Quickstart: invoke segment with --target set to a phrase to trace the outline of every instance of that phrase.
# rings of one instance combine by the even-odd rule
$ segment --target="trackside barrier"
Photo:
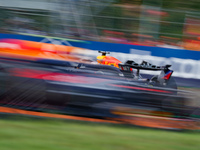
[[[58,43],[66,45],[71,45],[77,47],[89,49],[94,50],[99,50],[115,52],[124,53],[142,54],[146,55],[145,54],[153,56],[163,57],[168,58],[172,57],[176,58],[185,59],[200,60],[200,51],[196,51],[179,49],[164,48],[158,47],[144,46],[134,45],[124,44],[108,43],[104,42],[88,41],[70,39],[53,37],[36,35],[29,34],[23,35],[19,34],[5,34],[1,33],[0,35],[0,39],[4,39],[9,38],[25,40],[38,42],[53,43]],[[66,43],[62,41],[67,41],[67,43]]]

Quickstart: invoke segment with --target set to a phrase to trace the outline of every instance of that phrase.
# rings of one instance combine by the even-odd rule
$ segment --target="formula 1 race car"
[[[106,54],[110,54],[110,52],[100,51],[98,52],[103,54],[99,56],[97,56],[97,61],[98,63],[103,65],[104,66],[100,66],[92,64],[93,65],[85,64],[80,64],[76,67],[79,68],[86,68],[88,69],[95,68],[97,72],[101,72],[103,74],[107,74],[110,72],[116,72],[116,75],[123,77],[127,80],[129,81],[141,83],[144,83],[150,86],[154,86],[165,87],[170,88],[177,89],[177,85],[173,77],[171,77],[173,72],[173,70],[170,70],[171,65],[159,66],[153,65],[145,61],[144,61],[140,64],[137,63],[132,60],[128,60],[124,63],[123,63],[117,59],[111,56],[106,56]],[[140,70],[159,71],[161,71],[160,75],[156,75],[150,78],[151,79],[145,78],[144,79],[140,73]],[[105,67],[107,66],[113,66],[111,67]]]

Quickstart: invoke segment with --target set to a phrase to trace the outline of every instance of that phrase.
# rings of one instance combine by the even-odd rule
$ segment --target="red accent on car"
[[[30,69],[24,68],[26,69],[20,68],[15,68],[11,70],[10,71],[13,76],[15,76],[27,78],[41,79],[48,80],[63,82],[74,83],[90,84],[94,84],[104,82],[108,80],[104,79],[98,78],[98,80],[94,77],[90,77],[77,75],[64,73],[52,72],[45,71],[41,70]]]
[[[172,73],[171,71],[170,73],[169,73],[162,78],[168,80],[170,77]]]

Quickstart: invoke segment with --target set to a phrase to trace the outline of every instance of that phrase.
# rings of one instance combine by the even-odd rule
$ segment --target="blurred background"
[[[118,105],[127,108],[112,111],[113,104],[104,103],[103,105],[96,105],[90,106],[74,101],[74,96],[69,96],[65,99],[72,101],[79,110],[73,111],[79,115],[84,115],[84,111],[94,117],[90,108],[101,114],[100,119],[105,116],[103,109],[108,109],[111,114],[122,116],[122,121],[128,124],[157,128],[174,130],[185,129],[199,131],[200,105],[200,37],[200,0],[0,0],[0,49],[1,59],[8,58],[27,58],[18,56],[26,55],[27,50],[34,50],[31,52],[45,52],[43,57],[37,53],[36,58],[53,59],[52,55],[45,55],[52,52],[56,56],[78,56],[86,58],[90,56],[96,60],[98,54],[98,50],[105,51],[110,51],[112,56],[118,59],[122,62],[129,60],[133,60],[138,63],[143,60],[155,65],[160,66],[171,64],[174,71],[173,75],[178,87],[179,93],[182,97],[174,95],[178,100],[169,99],[169,103],[163,103],[163,97],[161,97],[161,105],[154,110],[151,103],[154,97],[149,101],[149,96],[144,96],[150,108],[145,108],[127,109],[131,106]],[[55,110],[60,114],[67,110],[62,102],[58,108],[57,105],[59,98],[55,93],[46,98],[55,99],[55,109],[50,106],[49,115],[40,112],[47,110],[48,105],[41,105],[41,109],[37,109],[34,102],[39,101],[43,103],[46,93],[46,84],[39,84],[36,82],[29,81],[24,83],[28,86],[20,86],[13,84],[14,88],[6,88],[1,95],[5,96],[5,105],[1,104],[1,97],[0,100],[0,124],[2,127],[0,131],[0,144],[2,149],[10,149],[21,150],[24,148],[31,150],[40,149],[49,150],[54,149],[63,150],[67,148],[72,150],[83,149],[93,149],[97,150],[108,149],[118,149],[157,150],[163,149],[181,150],[186,149],[195,150],[200,149],[200,145],[199,132],[186,132],[184,133],[155,130],[127,126],[107,125],[110,124],[108,116],[105,117],[108,124],[104,125],[102,120],[95,121],[90,119],[94,123],[84,123],[87,119],[68,117],[60,115],[52,117],[58,120],[40,120],[39,117],[48,117],[53,114]],[[167,114],[157,110],[164,108],[168,108],[171,112],[170,104],[183,116]],[[6,72],[0,67],[1,84],[10,83],[16,80],[11,80],[7,79]],[[11,117],[7,114],[19,114],[26,116],[35,116],[37,119],[24,118],[24,120],[17,121],[18,117]],[[99,90],[94,90],[98,84],[92,84],[95,88],[90,91],[85,88],[80,93],[90,92],[96,96],[98,92],[104,96],[106,94]],[[20,68],[19,74],[23,77],[27,68],[30,69],[28,65],[24,68]],[[6,51],[11,54],[14,49],[22,55],[7,55]],[[155,75],[155,71],[151,73],[143,71],[141,75]],[[112,123],[121,124],[119,117],[115,120],[110,120]],[[186,105],[179,99],[183,98],[187,98]],[[26,103],[30,97],[34,100],[30,103]],[[69,88],[64,87],[65,92],[70,92]],[[23,103],[24,107],[18,107],[18,103]],[[57,52],[68,49],[67,53]],[[81,83],[72,83],[70,86],[78,85]],[[38,112],[31,113],[34,107]],[[78,76],[77,80],[86,81]],[[128,98],[133,99],[132,95],[127,95]],[[6,65],[5,69],[13,68]],[[16,105],[17,109],[9,108]],[[78,55],[68,55],[74,52]],[[28,69],[27,74],[33,74]],[[36,73],[41,70],[33,66],[37,69]],[[56,86],[50,85],[50,89]],[[65,122],[60,118],[66,118]],[[26,111],[20,110],[25,107]],[[77,78],[72,78],[74,82]],[[186,111],[192,113],[188,115]],[[59,74],[56,78],[60,79]],[[103,83],[102,89],[105,90]],[[31,92],[34,88],[35,93]],[[121,95],[126,96],[125,92]],[[23,97],[25,102],[21,101]],[[83,120],[79,123],[77,120]],[[95,96],[94,100],[98,100]],[[101,108],[100,111],[96,108]]]
[[[10,1],[0,0],[0,14],[1,12],[0,21],[0,33],[20,33],[44,35],[54,36],[59,37],[79,39],[105,42],[130,44],[165,47],[170,48],[174,48],[194,50],[199,50],[200,44],[200,1],[196,0],[192,0],[188,1],[184,0],[64,0],[8,0]]]

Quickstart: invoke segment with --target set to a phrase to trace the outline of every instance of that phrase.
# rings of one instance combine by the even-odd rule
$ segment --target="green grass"
[[[8,120],[2,119],[4,120],[0,120],[0,149],[3,150],[200,150],[200,132],[179,132],[160,130],[141,128],[118,125],[110,125],[91,123],[83,123],[71,121],[51,120],[28,120],[20,119]]]

